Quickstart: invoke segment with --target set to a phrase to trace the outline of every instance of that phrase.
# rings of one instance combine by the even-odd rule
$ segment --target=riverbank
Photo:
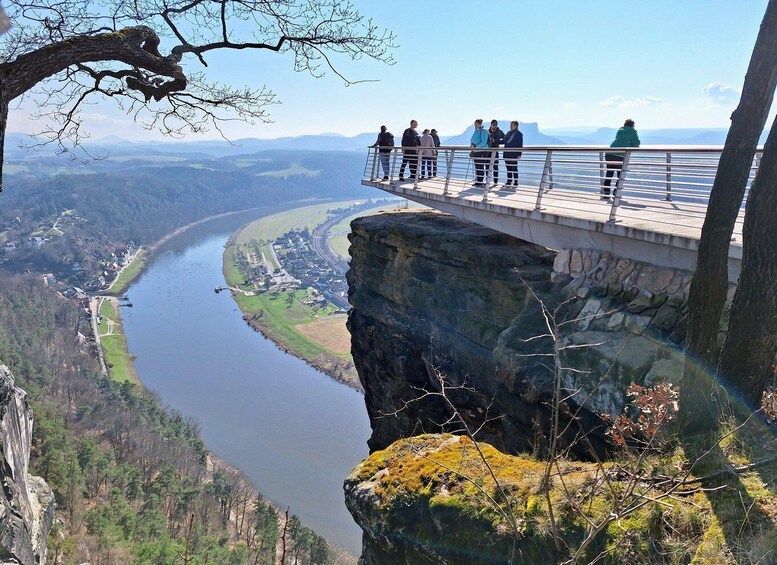
[[[215,219],[261,209],[257,207],[242,210],[213,215],[177,228],[147,248],[141,246],[130,261],[121,270],[114,281],[105,292],[112,295],[119,295],[123,293],[136,278],[142,274],[145,269],[147,262],[159,247],[182,233],[194,227]]]
[[[312,232],[330,218],[332,207],[350,206],[356,202],[346,201],[297,208],[260,218],[244,226],[230,237],[225,247],[223,273],[246,323],[284,351],[299,358],[331,378],[360,392],[364,392],[350,354],[350,335],[346,327],[347,315],[334,313],[338,310],[330,303],[323,307],[314,301],[321,298],[316,291],[300,288],[276,288],[268,290],[258,290],[255,284],[246,284],[257,275],[245,271],[255,271],[247,259],[253,255],[271,259],[273,268],[281,266],[272,242],[285,233],[294,230],[306,230]],[[254,264],[259,262],[256,256]]]
[[[118,301],[112,297],[97,297],[93,303],[93,316],[99,314],[95,338],[96,346],[102,350],[102,361],[110,379],[119,382],[130,382],[137,385],[142,386],[141,381],[134,367],[134,358],[128,351],[127,341],[123,329]]]

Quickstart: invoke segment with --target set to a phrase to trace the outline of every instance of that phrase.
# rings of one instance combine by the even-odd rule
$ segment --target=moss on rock
[[[376,452],[356,467],[345,481],[346,504],[365,534],[362,564],[413,563],[479,564],[490,563],[551,564],[569,559],[594,525],[604,523],[616,507],[635,506],[634,510],[606,524],[580,557],[583,563],[600,556],[602,563],[729,563],[733,554],[730,527],[720,523],[721,507],[694,482],[675,490],[672,497],[661,497],[648,464],[642,466],[644,479],[633,481],[630,474],[614,462],[603,468],[593,463],[562,461],[553,468],[547,491],[544,487],[545,463],[528,457],[505,455],[484,442],[477,446],[467,437],[429,434],[398,441],[384,450]],[[554,538],[547,500],[551,500],[559,539]]]

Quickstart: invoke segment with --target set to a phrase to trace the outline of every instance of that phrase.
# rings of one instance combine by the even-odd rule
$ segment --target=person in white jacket
[[[434,140],[430,134],[430,129],[424,129],[420,141],[421,151],[420,149],[421,163],[420,180],[424,180],[426,178],[431,178],[433,175],[433,162],[437,152],[434,141]]]

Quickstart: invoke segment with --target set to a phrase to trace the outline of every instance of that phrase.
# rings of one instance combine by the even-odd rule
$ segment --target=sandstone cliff
[[[585,429],[593,443],[578,447],[581,455],[591,447],[602,450],[602,412],[617,417],[624,405],[624,391],[631,381],[642,383],[676,378],[678,366],[671,343],[682,338],[689,273],[668,271],[592,251],[569,250],[557,253],[497,232],[435,212],[404,212],[357,219],[352,223],[349,295],[352,306],[348,322],[352,337],[352,353],[365,393],[365,401],[372,425],[371,449],[383,449],[396,440],[426,432],[455,431],[454,427],[441,425],[452,416],[440,398],[427,393],[439,391],[434,372],[445,374],[455,404],[472,428],[481,428],[480,438],[509,454],[537,450],[549,422],[548,402],[553,392],[553,341],[545,336],[549,331],[539,301],[556,314],[559,345],[575,345],[564,353],[563,364],[578,371],[564,371],[564,386],[582,408],[573,427]]]
[[[367,564],[398,563],[472,563],[472,552],[504,563],[510,543],[498,533],[502,525],[477,502],[450,496],[459,487],[455,474],[439,478],[446,465],[423,466],[449,452],[451,439],[404,439],[426,433],[462,432],[462,420],[482,440],[504,453],[520,456],[506,466],[532,467],[525,453],[546,454],[554,380],[554,347],[560,348],[560,387],[569,404],[561,419],[571,424],[565,440],[582,460],[609,451],[603,414],[614,418],[624,410],[626,390],[631,382],[647,386],[663,381],[679,382],[682,364],[677,345],[684,339],[687,323],[687,298],[692,273],[660,268],[587,248],[552,251],[437,212],[402,212],[357,219],[351,224],[351,266],[348,273],[352,354],[362,383],[373,432],[369,442],[373,455],[354,470],[345,485],[347,505],[365,533],[362,561]],[[551,562],[554,550],[541,535],[525,539],[520,562]],[[520,477],[514,488],[521,492],[537,488]],[[439,396],[443,385],[458,414]],[[519,502],[531,514],[537,505],[528,498]],[[575,544],[573,526],[567,541]],[[548,338],[550,324],[557,339]]]
[[[20,564],[25,565],[42,564],[46,563],[46,539],[53,523],[55,502],[53,493],[43,479],[28,474],[28,469],[32,436],[33,415],[26,401],[26,393],[15,385],[10,370],[0,363],[0,439],[1,443],[0,462],[0,472],[3,482],[3,488],[0,497],[0,564]]]

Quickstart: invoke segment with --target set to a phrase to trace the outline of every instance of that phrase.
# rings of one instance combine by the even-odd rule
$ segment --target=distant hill
[[[377,132],[368,132],[349,137],[333,133],[267,139],[245,138],[229,142],[221,140],[189,141],[160,141],[138,142],[128,141],[115,136],[94,140],[85,140],[83,148],[73,151],[72,156],[86,160],[107,156],[124,158],[129,164],[129,158],[163,160],[174,155],[178,159],[203,160],[250,154],[262,151],[327,152],[335,151],[361,153],[376,140]],[[525,145],[542,146],[565,145],[609,145],[614,138],[617,128],[612,127],[570,128],[549,128],[542,132],[537,122],[522,122],[520,128],[523,133]],[[643,145],[723,145],[728,131],[724,128],[699,128],[643,129],[637,127]],[[57,150],[57,146],[52,144],[33,150],[27,148],[36,141],[27,134],[9,132],[6,136],[5,151],[6,161],[51,158]],[[460,134],[441,138],[444,145],[468,145],[474,128],[470,126]],[[505,132],[509,130],[509,120],[499,120],[500,128]],[[403,131],[393,131],[398,145]],[[768,132],[764,132],[759,141],[761,145],[765,142]],[[66,156],[58,158],[63,163],[67,161]]]
[[[246,138],[235,140],[231,142],[210,140],[206,141],[181,141],[167,142],[163,141],[131,143],[126,142],[119,144],[113,143],[105,144],[103,139],[90,143],[88,147],[127,151],[131,148],[145,150],[151,149],[160,153],[197,153],[206,154],[213,157],[219,157],[271,150],[330,151],[361,151],[376,141],[377,133],[364,133],[351,137],[347,137],[335,134],[309,135],[271,139]]]
[[[524,136],[524,145],[563,145],[564,143],[561,139],[540,133],[538,124],[534,122],[530,122],[526,123],[522,122],[519,127]],[[474,126],[469,126],[463,133],[455,136],[441,139],[442,145],[460,145],[469,146],[471,137],[474,131]],[[509,129],[511,120],[499,120],[499,127],[506,133]],[[485,126],[490,126],[490,123]]]
[[[637,127],[641,142],[645,145],[724,145],[728,130],[723,128],[687,128],[665,129],[641,129]],[[617,128],[607,127],[597,129],[591,133],[577,132],[566,133],[563,129],[555,135],[566,145],[609,145],[614,138]],[[759,145],[763,145],[769,132],[764,130],[759,140]]]

